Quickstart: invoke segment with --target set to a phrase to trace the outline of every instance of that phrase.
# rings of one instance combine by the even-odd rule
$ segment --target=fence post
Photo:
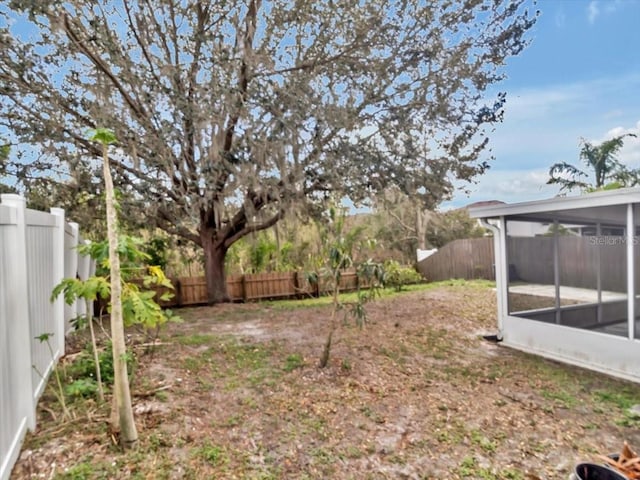
[[[64,245],[65,237],[65,211],[61,208],[51,208],[50,213],[56,217],[56,226],[52,237],[53,265],[53,278],[54,286],[58,284],[64,279],[65,249]],[[54,335],[54,341],[57,342],[61,356],[65,355],[65,305],[63,295],[60,295],[52,304],[52,309],[54,317],[55,330]]]
[[[79,243],[79,223],[71,222],[68,224],[71,231],[71,241],[67,245],[66,232],[65,235],[64,256],[65,260],[64,263],[65,267],[64,276],[66,278],[77,278],[79,265],[77,248]],[[85,302],[76,300],[70,305],[65,304],[65,320],[64,329],[65,335],[72,331],[71,320],[76,318],[78,315],[78,305]]]
[[[300,287],[299,272],[296,270],[293,275],[294,299],[295,298],[301,298],[300,291]]]
[[[247,303],[247,298],[248,298],[247,294],[246,281],[246,274],[242,274],[241,283],[242,290],[242,294],[243,302],[246,303]]]
[[[91,259],[89,255],[82,255],[76,251],[77,261],[78,266],[77,270],[78,276],[81,281],[85,281],[91,276],[90,272],[91,266]],[[87,304],[85,300],[81,300],[76,302],[76,316],[80,317],[85,316],[90,317],[93,313],[92,311],[88,312],[87,309]],[[86,245],[91,243],[87,240],[82,240],[79,244],[81,243]]]
[[[174,287],[174,298],[173,300],[175,304],[175,306],[179,307],[182,306],[182,284],[180,280],[180,278],[176,277],[172,280],[172,284]]]
[[[25,217],[26,201],[23,197],[13,194],[2,194],[1,199],[2,204],[12,208],[16,214],[16,228],[3,229],[6,233],[3,238],[7,243],[2,247],[5,251],[5,261],[6,271],[10,273],[10,278],[5,278],[6,303],[5,308],[10,326],[7,330],[7,344],[11,360],[10,377],[10,384],[6,386],[15,398],[15,406],[20,418],[26,418],[28,428],[33,431],[36,425],[35,406],[33,397],[31,344],[33,335],[31,331],[29,317],[29,298],[26,241],[26,224]]]

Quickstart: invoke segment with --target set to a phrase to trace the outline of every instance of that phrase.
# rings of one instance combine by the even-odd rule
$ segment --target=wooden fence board
[[[453,278],[474,279],[495,279],[494,266],[493,238],[485,237],[486,238],[465,239],[455,240],[445,245],[434,254],[418,263],[418,271],[426,278],[431,281],[439,281]]]
[[[232,301],[250,301],[266,299],[287,298],[303,298],[326,293],[330,291],[330,286],[327,280],[321,278],[320,285],[311,284],[302,272],[273,272],[269,273],[238,275],[231,275],[227,277],[227,291]],[[197,305],[207,303],[206,277],[181,277],[171,279],[174,289],[172,299],[159,302],[164,307]],[[349,269],[342,273],[340,280],[340,290],[344,292],[358,289],[358,280],[355,270]],[[158,294],[156,299],[169,289],[161,287],[155,289]]]

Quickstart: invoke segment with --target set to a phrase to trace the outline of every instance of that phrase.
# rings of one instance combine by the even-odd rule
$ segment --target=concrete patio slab
[[[597,303],[597,290],[573,287],[565,286],[560,285],[560,298],[568,300],[573,300],[586,303]],[[510,285],[508,289],[509,293],[515,293],[555,298],[555,286],[546,284],[518,284],[516,285]],[[608,301],[625,300],[627,297],[625,293],[608,291],[602,291],[602,301]]]

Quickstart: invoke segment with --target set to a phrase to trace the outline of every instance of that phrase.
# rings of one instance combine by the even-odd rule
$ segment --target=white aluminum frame
[[[471,209],[469,215],[480,220],[482,224],[493,231],[496,267],[497,315],[498,336],[506,346],[566,363],[590,369],[640,383],[640,342],[635,338],[635,290],[634,253],[635,227],[634,214],[638,211],[634,206],[640,203],[640,188],[627,188],[572,197],[562,197],[532,202],[496,205]],[[628,336],[624,337],[514,316],[508,314],[508,271],[506,223],[510,216],[518,216],[538,213],[543,214],[578,209],[586,209],[626,205],[626,227],[627,297]],[[601,279],[598,271],[598,304],[601,304]],[[594,219],[599,231],[606,218]],[[602,316],[601,307],[598,307],[598,319]]]

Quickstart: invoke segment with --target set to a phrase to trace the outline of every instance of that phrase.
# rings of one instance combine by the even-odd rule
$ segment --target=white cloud
[[[603,9],[601,9],[600,2],[597,0],[593,0],[588,4],[587,9],[587,17],[589,24],[593,25],[597,19],[603,12],[608,15],[616,12],[620,8],[624,6],[622,0],[607,0],[603,5]]]
[[[620,161],[632,168],[640,168],[640,98],[636,95],[640,88],[640,73],[567,84],[516,90],[509,90],[504,121],[490,135],[490,147],[495,158],[486,174],[477,178],[477,184],[466,184],[457,192],[453,201],[445,204],[455,208],[480,200],[499,200],[511,203],[549,198],[558,194],[559,187],[546,185],[549,167],[553,164],[564,161],[580,167],[581,162],[579,155],[581,138],[596,143],[626,133],[638,134],[639,138],[627,137],[618,157]]]
[[[595,1],[595,0],[590,2],[587,8],[587,13],[588,21],[590,24],[594,24],[596,20],[600,13],[600,10],[598,5],[598,1]]]
[[[497,126],[490,139],[490,145],[499,165],[519,163],[520,168],[563,161],[573,162],[577,157],[580,138],[600,138],[615,125],[632,126],[637,122],[640,103],[636,93],[640,88],[640,74],[631,74],[582,82],[531,89],[510,90],[507,96],[504,122]]]
[[[554,18],[555,23],[556,27],[561,28],[565,27],[566,20],[566,16],[563,11],[559,10],[556,14]]]
[[[599,142],[619,136],[628,134],[637,135],[634,137],[627,137],[624,139],[624,143],[617,156],[620,162],[632,168],[640,168],[640,121],[638,121],[634,127],[627,128],[620,126],[615,127],[606,132],[606,134],[601,138],[594,141]]]
[[[450,202],[445,202],[441,208],[458,208],[477,201],[490,200],[498,200],[509,203],[538,200],[552,197],[558,194],[559,187],[554,185],[547,185],[548,175],[548,168],[538,168],[529,170],[491,169],[479,179],[478,183],[474,185],[463,185],[469,192],[468,196],[460,193]]]

